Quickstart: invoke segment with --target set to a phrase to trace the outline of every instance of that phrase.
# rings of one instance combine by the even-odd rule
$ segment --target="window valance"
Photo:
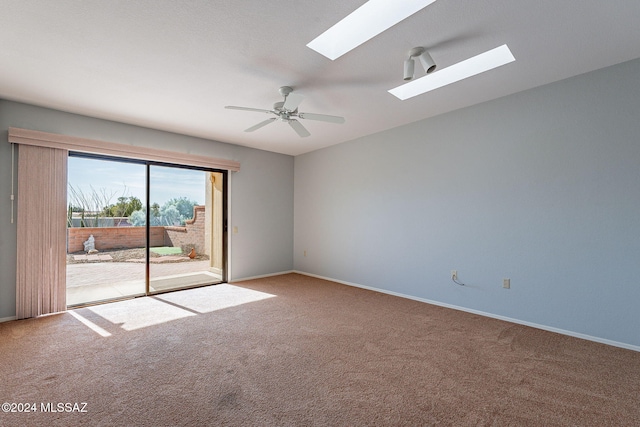
[[[9,143],[23,144],[44,147],[62,149],[75,152],[97,154],[131,159],[163,162],[172,164],[194,166],[221,170],[240,171],[240,163],[236,161],[186,153],[108,142],[52,133],[9,127]]]

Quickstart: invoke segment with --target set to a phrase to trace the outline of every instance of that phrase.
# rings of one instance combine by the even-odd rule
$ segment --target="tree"
[[[197,202],[190,200],[184,197],[170,199],[161,207],[155,202],[151,207],[150,226],[165,226],[184,225],[186,221],[193,218],[193,209]],[[146,209],[143,207],[131,213],[129,217],[129,222],[134,226],[144,226],[146,223]]]
[[[129,217],[129,223],[133,226],[142,226],[146,225],[146,211],[143,207],[143,209],[133,212]],[[152,217],[151,225],[155,225],[153,219]]]
[[[179,198],[174,198],[165,203],[165,206],[171,205],[175,206],[179,213],[181,220],[183,225],[185,220],[193,218],[193,209],[197,202],[190,200],[185,197],[181,197]]]
[[[104,208],[103,213],[104,211],[105,216],[112,217],[129,217],[134,211],[141,210],[143,207],[142,203],[138,197],[132,196],[127,197],[123,196],[118,197],[118,203],[110,205]]]
[[[80,187],[76,188],[69,182],[68,205],[70,205],[68,223],[72,224],[73,212],[80,212],[80,227],[95,227],[100,226],[99,218],[104,215],[105,206],[109,205],[114,193],[109,193],[107,189],[103,188],[97,190],[90,186],[91,194],[85,194]]]
[[[155,217],[159,217],[160,215],[160,207],[158,203],[156,202],[151,205],[151,215]]]
[[[179,211],[175,205],[165,204],[161,211],[162,225],[168,226],[179,225],[184,225],[184,223],[181,219],[181,215]]]

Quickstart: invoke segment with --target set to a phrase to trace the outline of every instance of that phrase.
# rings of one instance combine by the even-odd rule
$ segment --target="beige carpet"
[[[640,426],[640,353],[621,349],[294,274],[209,287],[81,309],[58,315],[0,324],[0,401],[37,404],[37,413],[0,413],[1,426],[62,426],[85,425],[118,426],[353,426],[376,425],[407,426]],[[41,412],[41,403],[86,403],[86,413]]]

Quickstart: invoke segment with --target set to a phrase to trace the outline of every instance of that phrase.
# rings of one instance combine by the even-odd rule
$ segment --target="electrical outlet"
[[[451,276],[452,280],[457,280],[457,270],[451,270]]]
[[[509,278],[505,278],[504,280],[503,278],[503,288],[508,289],[510,289],[510,280]]]
[[[303,252],[305,258],[307,255],[307,251],[305,250]]]

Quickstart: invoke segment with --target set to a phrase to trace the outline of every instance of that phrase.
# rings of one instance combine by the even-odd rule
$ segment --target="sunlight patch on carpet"
[[[69,311],[75,318],[94,331],[104,337],[111,336],[110,330],[115,326],[127,331],[131,331],[189,317],[234,307],[244,304],[260,301],[275,297],[276,295],[245,288],[228,284],[215,285],[167,293],[153,296],[120,301]]]
[[[185,291],[169,293],[156,296],[156,299],[162,300],[174,305],[180,306],[192,311],[200,313],[207,313],[222,309],[233,307],[248,303],[256,302],[277,296],[275,295],[228,284],[220,284],[218,285],[198,288]]]
[[[169,304],[166,304],[153,298],[137,298],[133,299],[89,307],[87,309],[113,324],[127,331],[131,331],[163,323],[197,315],[191,312]]]
[[[108,337],[112,335],[112,334],[102,328],[89,320],[82,316],[76,311],[71,310],[67,312],[79,321],[86,326],[103,337]]]

